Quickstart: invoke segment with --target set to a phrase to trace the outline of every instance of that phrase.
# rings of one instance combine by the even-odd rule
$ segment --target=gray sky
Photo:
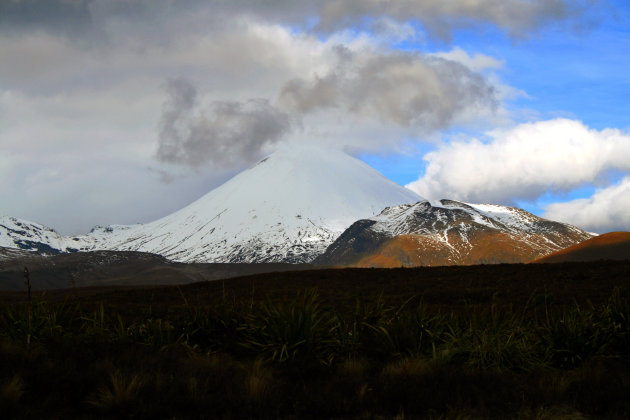
[[[426,196],[444,191],[453,197],[510,202],[512,193],[498,189],[476,196],[468,193],[479,185],[459,188],[441,168],[448,166],[450,145],[463,151],[477,135],[485,135],[491,130],[513,130],[522,120],[509,105],[510,100],[528,93],[503,81],[500,70],[505,67],[504,57],[454,44],[458,31],[487,31],[516,43],[524,42],[549,27],[571,34],[597,24],[583,16],[593,2],[560,0],[399,1],[363,0],[271,1],[63,0],[0,0],[0,213],[43,223],[63,233],[84,233],[97,224],[147,222],[181,208],[278,147],[290,142],[308,142],[344,148],[355,154],[414,154],[418,144],[428,144],[434,155],[417,155],[418,171],[417,192]],[[521,183],[533,197],[552,179],[543,177],[538,181]],[[455,131],[469,136],[451,140]]]

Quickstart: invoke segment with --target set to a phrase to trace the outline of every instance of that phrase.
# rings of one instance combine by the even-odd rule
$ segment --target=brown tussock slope
[[[544,263],[575,262],[605,260],[630,260],[630,232],[610,232],[587,240],[562,250],[557,251],[547,256],[532,261],[532,263]]]
[[[322,266],[369,267],[434,266],[515,263],[526,263],[590,238],[594,236],[574,226],[540,218],[521,209],[505,206],[481,204],[476,205],[443,199],[436,202],[424,201],[415,204],[389,207],[374,217],[357,221],[342,233],[314,263]]]
[[[466,265],[510,263],[525,263],[541,256],[544,251],[545,239],[537,235],[529,235],[520,237],[502,232],[490,231],[479,231],[465,239],[457,233],[448,233],[448,243],[436,235],[426,235],[414,234],[400,235],[385,242],[374,253],[364,256],[354,263],[348,265],[355,267],[378,267],[385,268],[402,267]]]

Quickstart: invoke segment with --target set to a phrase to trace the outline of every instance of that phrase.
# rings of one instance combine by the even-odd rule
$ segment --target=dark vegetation
[[[513,418],[521,419],[630,418],[630,261],[574,264],[513,265],[403,269],[323,270],[269,274],[173,287],[109,289],[77,289],[43,292],[34,289],[30,300],[26,292],[0,292],[0,411],[5,418],[418,418],[436,419]]]
[[[182,284],[262,273],[285,271],[294,271],[314,268],[309,264],[269,263],[265,264],[239,263],[177,263],[155,254],[131,251],[99,251],[68,253],[45,256],[35,252],[23,252],[13,249],[0,247],[0,290],[23,290],[22,270],[26,264],[33,274],[33,287],[41,290],[80,287],[135,285],[143,285],[152,286]]]

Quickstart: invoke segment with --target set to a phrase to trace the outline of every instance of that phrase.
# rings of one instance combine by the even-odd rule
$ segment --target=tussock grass
[[[12,412],[17,406],[19,401],[25,393],[25,385],[20,375],[15,375],[0,382],[0,410],[6,413]]]
[[[577,306],[560,314],[553,314],[546,323],[542,325],[542,337],[541,344],[546,351],[548,359],[552,365],[562,368],[573,368],[578,366],[588,359],[604,352],[611,339],[608,335],[612,326],[603,323],[601,311],[585,310]]]
[[[122,412],[131,408],[138,400],[139,395],[144,383],[138,374],[126,375],[119,371],[114,371],[110,376],[110,383],[99,388],[93,397],[90,398],[86,401],[91,405],[108,412]]]
[[[264,361],[258,358],[252,365],[245,380],[245,389],[249,401],[256,405],[260,405],[265,401],[269,394],[271,385],[273,382],[273,377],[271,369],[265,365]]]
[[[407,378],[417,378],[432,372],[436,364],[437,363],[429,359],[419,358],[405,358],[386,364],[382,371],[382,375],[390,381],[403,381]]]
[[[628,356],[630,297],[617,289],[604,305],[556,306],[547,298],[518,312],[504,306],[471,304],[456,312],[441,312],[409,298],[399,305],[387,306],[381,298],[357,300],[350,309],[322,305],[317,290],[307,289],[294,296],[257,303],[230,301],[210,307],[189,303],[157,312],[154,308],[129,314],[118,311],[103,303],[90,307],[37,300],[27,304],[0,306],[0,376],[0,404],[9,414],[18,412],[27,418],[41,418],[53,411],[63,417],[131,416],[135,418],[183,417],[242,418],[324,417],[385,418],[559,418],[630,418],[630,360]]]
[[[244,337],[242,344],[244,348],[275,361],[282,362],[299,358],[317,358],[322,356],[332,342],[327,336],[327,325],[330,319],[319,307],[316,290],[307,290],[297,296],[294,300],[278,303],[267,302],[248,315],[245,323],[239,327],[243,332]]]
[[[359,358],[351,357],[339,364],[339,374],[344,376],[357,377],[362,377],[366,375],[368,371],[370,364],[369,360],[363,358]]]
[[[459,322],[449,327],[449,331],[445,333],[445,343],[438,357],[455,364],[464,365],[475,370],[495,370],[528,371],[535,367],[542,365],[544,361],[537,350],[537,342],[533,334],[532,324],[526,324],[523,319],[509,311],[501,310],[493,305],[480,312],[475,311],[466,323]]]
[[[539,408],[536,410],[524,410],[518,413],[514,420],[587,420],[590,418],[571,407],[561,406],[554,406],[549,408],[543,407]]]

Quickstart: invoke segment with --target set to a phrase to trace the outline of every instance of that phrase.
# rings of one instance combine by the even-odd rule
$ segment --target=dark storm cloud
[[[15,32],[30,32],[36,30],[43,30],[55,34],[70,35],[89,32],[92,27],[92,18],[89,8],[89,1],[85,0],[0,0],[0,30],[4,32],[8,31]]]
[[[528,31],[553,21],[579,17],[585,9],[596,1],[592,0],[443,0],[322,0],[302,1],[280,0],[233,0],[213,2],[213,7],[225,13],[237,13],[252,16],[274,22],[294,24],[323,33],[329,33],[349,27],[358,27],[376,24],[382,17],[404,22],[411,21],[421,23],[431,35],[447,39],[454,28],[477,24],[490,23],[514,35],[525,35]]]
[[[105,32],[114,28],[127,30],[137,35],[154,33],[156,28],[180,31],[194,30],[211,25],[220,25],[228,19],[241,16],[274,23],[294,25],[321,33],[331,33],[344,28],[378,24],[379,19],[387,18],[402,22],[418,22],[432,35],[447,39],[454,28],[487,23],[493,24],[511,34],[524,35],[529,31],[549,22],[579,17],[587,5],[592,4],[593,0],[424,0],[322,0],[304,1],[282,0],[182,0],[178,1],[154,0],[0,0],[0,28],[4,29],[25,31],[43,29],[57,34],[90,36],[96,33],[103,37]],[[187,24],[177,28],[178,20],[184,16]],[[195,17],[197,23],[191,24],[190,17]]]
[[[378,118],[384,122],[433,130],[447,127],[453,120],[465,113],[487,110],[493,111],[498,105],[495,89],[479,74],[456,62],[439,58],[406,53],[366,54],[356,55],[343,48],[338,48],[339,64],[329,73],[322,76],[316,76],[310,80],[300,79],[291,80],[282,89],[279,100],[286,108],[302,113],[307,113],[326,108],[339,108],[352,113]]]
[[[264,99],[252,99],[243,102],[231,101],[215,101],[202,110],[198,104],[196,88],[188,81],[182,78],[168,80],[166,87],[168,98],[164,105],[161,119],[157,157],[161,162],[198,167],[210,162],[217,166],[225,167],[236,163],[253,161],[258,158],[264,147],[276,143],[292,129],[289,115],[277,109]]]
[[[367,18],[387,17],[400,21],[414,21],[422,23],[430,34],[443,38],[448,38],[453,28],[487,22],[495,25],[513,34],[523,35],[527,31],[552,21],[563,19],[580,14],[583,7],[589,1],[549,0],[455,0],[451,1],[437,0],[325,0],[321,2],[318,27],[322,30],[332,31],[343,27],[359,25]]]

